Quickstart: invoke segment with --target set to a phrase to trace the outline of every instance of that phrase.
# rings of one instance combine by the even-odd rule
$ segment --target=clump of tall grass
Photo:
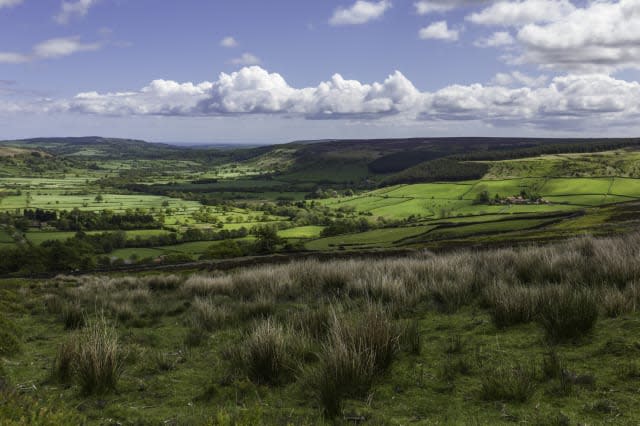
[[[67,330],[80,328],[84,326],[86,317],[86,313],[78,302],[65,303],[61,312],[61,318],[65,328]]]
[[[240,365],[250,379],[257,383],[275,385],[283,383],[291,379],[298,366],[298,362],[303,355],[304,349],[304,344],[300,338],[294,335],[277,322],[267,319],[257,324],[255,328],[246,338],[236,352],[236,363]]]
[[[96,318],[89,320],[86,326],[71,337],[59,347],[57,355],[54,361],[52,376],[62,381],[67,381],[72,377],[76,378],[83,394],[102,394],[115,389],[122,370],[124,356],[115,328],[109,325],[104,316],[100,315]]]
[[[553,342],[566,341],[584,336],[592,330],[598,318],[598,306],[594,292],[589,289],[581,289],[556,285],[547,287],[540,294],[540,304],[538,320],[545,330],[548,339]]]
[[[192,304],[192,309],[191,324],[192,328],[212,331],[219,328],[233,318],[232,311],[225,305],[216,305],[213,300],[209,298],[208,299],[197,297]]]
[[[233,282],[230,276],[208,276],[200,274],[196,274],[191,276],[186,280],[181,289],[186,295],[191,296],[210,297],[216,295],[233,295]]]
[[[122,371],[123,353],[115,328],[109,325],[103,315],[89,321],[86,327],[78,333],[78,350],[76,362],[76,372],[83,394],[99,394],[115,389]]]
[[[484,400],[491,401],[527,402],[536,390],[536,379],[535,368],[518,365],[511,367],[500,367],[494,370],[486,372],[482,377],[481,391],[481,395]]]
[[[75,334],[62,343],[58,348],[53,363],[51,374],[51,379],[59,383],[70,383],[73,377],[75,364],[78,351],[78,344]]]
[[[148,287],[151,291],[174,291],[178,290],[184,281],[182,277],[177,275],[155,275],[153,276],[149,276],[144,279],[144,282]]]
[[[370,305],[357,319],[350,319],[339,316],[334,313],[328,338],[319,355],[319,363],[308,372],[307,379],[309,387],[315,391],[318,400],[326,416],[335,417],[341,410],[344,398],[360,396],[367,392],[377,376],[385,371],[400,351],[400,331],[384,308],[377,305]]]
[[[518,324],[527,323],[533,321],[537,314],[540,302],[539,288],[521,285],[516,285],[510,286],[503,283],[497,283],[485,289],[484,294],[484,301],[488,305],[493,322],[499,328],[503,328]]]

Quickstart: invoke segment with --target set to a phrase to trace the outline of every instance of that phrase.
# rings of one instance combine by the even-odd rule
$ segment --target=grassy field
[[[399,259],[293,263],[223,272],[171,275],[58,277],[55,281],[7,280],[0,281],[2,334],[0,376],[3,380],[0,418],[14,420],[33,415],[42,424],[124,423],[143,424],[351,424],[356,417],[360,424],[606,424],[635,425],[640,418],[637,396],[640,321],[638,288],[640,237],[633,235],[618,239],[587,239],[546,247],[461,252]],[[96,379],[84,372],[100,372]]]
[[[391,247],[397,242],[409,237],[422,234],[434,228],[433,226],[415,226],[411,227],[380,229],[364,232],[317,239],[307,243],[306,247],[311,250],[334,250],[339,247],[346,249],[355,249],[385,247]]]

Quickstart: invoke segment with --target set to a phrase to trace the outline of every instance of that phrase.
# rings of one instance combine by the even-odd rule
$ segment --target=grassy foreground
[[[244,269],[228,273],[212,272],[181,275],[59,277],[50,281],[4,280],[0,285],[0,424],[111,424],[395,424],[637,424],[639,420],[640,348],[640,234],[620,238],[578,239],[551,246],[433,254],[427,252],[407,258],[370,261],[304,262]]]

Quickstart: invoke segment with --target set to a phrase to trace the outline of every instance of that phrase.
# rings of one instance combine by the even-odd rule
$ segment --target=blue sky
[[[474,135],[585,136],[634,136],[638,134],[640,46],[640,0],[601,1],[541,0],[271,0],[178,0],[0,0],[0,139],[45,136],[99,135],[176,142],[251,142],[276,143],[299,139]]]

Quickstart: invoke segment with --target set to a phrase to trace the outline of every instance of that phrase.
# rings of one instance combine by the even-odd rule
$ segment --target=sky
[[[179,143],[281,143],[297,140],[353,138],[453,136],[615,137],[640,136],[640,0],[121,0],[0,0],[0,139],[94,135]]]

